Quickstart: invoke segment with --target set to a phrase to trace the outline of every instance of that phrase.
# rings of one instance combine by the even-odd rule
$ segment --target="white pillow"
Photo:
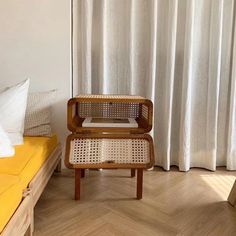
[[[18,145],[23,144],[24,121],[26,108],[28,91],[29,85],[29,79],[26,80],[16,85],[9,88],[7,88],[1,92],[0,93],[0,123],[7,134],[11,141],[12,145]]]
[[[25,126],[24,135],[27,136],[50,136],[52,135],[51,124],[50,126],[51,118],[51,107],[55,100],[56,90],[51,90],[53,91],[42,92],[30,93],[28,97],[27,107],[26,111],[25,122]]]
[[[14,148],[11,144],[11,142],[5,131],[3,129],[1,125],[0,126],[0,158],[13,156],[15,153]]]

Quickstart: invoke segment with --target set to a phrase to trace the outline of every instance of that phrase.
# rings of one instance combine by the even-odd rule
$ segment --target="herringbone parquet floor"
[[[55,174],[51,179],[35,208],[35,236],[124,236],[188,235],[197,235],[202,236],[206,235],[219,236],[225,236],[236,235],[236,208],[231,207],[226,201],[229,192],[235,179],[236,173],[226,171],[222,168],[214,172],[198,169],[192,169],[188,173],[179,172],[173,167],[171,171],[166,172],[157,167],[154,171],[146,171],[144,174],[144,191],[142,200],[135,200],[136,179],[129,177],[130,173],[129,170],[118,170],[86,171],[86,179],[82,179],[81,200],[77,202],[73,200],[74,181],[73,177],[74,173],[72,170],[64,170],[59,174]]]

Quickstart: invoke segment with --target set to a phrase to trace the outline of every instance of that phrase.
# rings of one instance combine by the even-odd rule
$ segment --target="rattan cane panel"
[[[96,98],[97,99],[144,99],[144,98],[140,96],[130,95],[96,95],[88,94],[86,95],[81,95],[77,96],[77,98],[81,98],[92,99]]]
[[[70,154],[69,162],[72,164],[95,164],[107,162],[111,162],[119,164],[145,164],[150,163],[150,151],[149,142],[145,139],[103,139],[99,138],[87,139],[79,138],[71,141]]]
[[[131,103],[105,102],[101,103],[81,102],[79,104],[79,114],[81,118],[91,117],[104,118],[137,118],[139,115],[139,104],[137,103]]]
[[[148,107],[147,106],[143,104],[142,107],[142,116],[146,119],[148,119]]]

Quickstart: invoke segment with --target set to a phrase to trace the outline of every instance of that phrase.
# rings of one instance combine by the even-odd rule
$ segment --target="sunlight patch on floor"
[[[235,176],[230,175],[226,175],[214,174],[216,175],[210,174],[203,174],[205,175],[200,175],[200,176],[204,182],[208,184],[224,201],[227,200],[229,194],[235,180]]]

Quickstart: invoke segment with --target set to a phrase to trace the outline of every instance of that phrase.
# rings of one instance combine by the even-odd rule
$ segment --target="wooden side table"
[[[68,168],[75,169],[75,200],[80,200],[80,180],[84,175],[84,169],[98,169],[102,168],[117,169],[131,169],[131,177],[135,177],[135,171],[137,168],[137,199],[142,199],[143,177],[143,170],[152,167],[154,163],[153,141],[150,135],[146,134],[152,129],[152,121],[153,107],[151,101],[138,96],[101,95],[84,95],[70,99],[68,103],[68,129],[73,133],[67,137],[66,147],[65,164]],[[111,119],[130,118],[135,119],[138,125],[136,128],[124,127],[83,127],[83,122],[87,117],[105,119]]]

